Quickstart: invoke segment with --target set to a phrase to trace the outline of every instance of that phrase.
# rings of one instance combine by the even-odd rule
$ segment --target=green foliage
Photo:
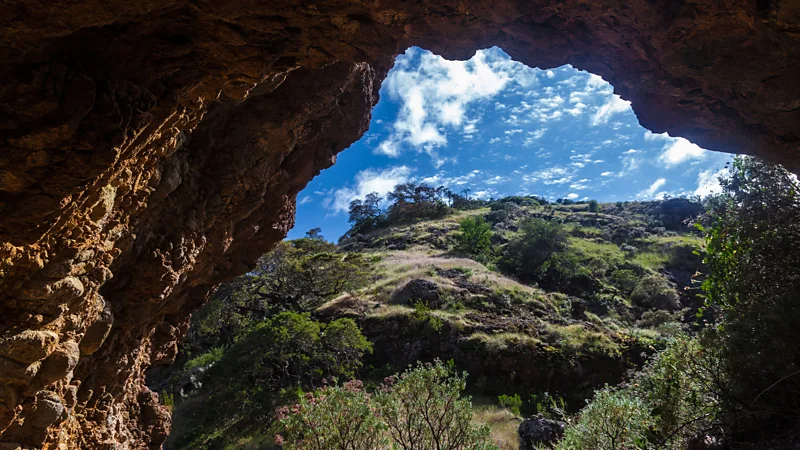
[[[279,243],[273,250],[261,257],[252,271],[220,286],[209,305],[195,318],[189,338],[189,344],[200,349],[216,346],[229,346],[253,325],[275,313],[285,310],[309,311],[343,292],[356,290],[366,285],[373,273],[373,263],[370,259],[358,253],[340,253],[336,245],[315,237]]]
[[[670,342],[666,349],[650,360],[632,379],[627,389],[648,406],[650,413],[648,440],[659,448],[672,449],[684,449],[687,440],[714,427],[720,418],[720,406],[725,399],[719,394],[726,390],[726,383],[718,352],[711,348],[705,348],[698,339],[680,336]]]
[[[800,327],[800,259],[800,189],[796,178],[782,167],[749,157],[736,157],[728,177],[721,179],[723,193],[708,201],[710,223],[705,230],[707,237],[707,263],[711,271],[702,286],[708,296],[709,309],[721,318],[716,333],[717,345],[721,348],[734,396],[741,402],[731,413],[747,419],[739,421],[738,426],[759,427],[767,423],[774,427],[796,423],[800,418],[800,358]]]
[[[521,409],[523,402],[519,394],[515,394],[511,396],[503,394],[503,395],[498,396],[498,402],[502,408],[503,407],[510,409],[513,414],[517,416],[521,415]]]
[[[376,400],[380,405],[381,416],[388,426],[391,439],[402,449],[481,450],[497,449],[490,443],[488,427],[472,425],[473,410],[470,398],[461,398],[466,385],[466,372],[459,375],[437,360],[434,364],[421,364],[387,380]]]
[[[274,440],[285,449],[327,450],[331,449],[354,450],[387,450],[392,449],[491,450],[498,448],[490,443],[488,427],[472,425],[473,411],[470,399],[460,397],[466,385],[466,373],[458,375],[437,360],[434,364],[420,364],[415,368],[410,368],[401,374],[386,378],[384,383],[372,397],[365,392],[361,381],[351,381],[342,386],[328,387],[305,395],[293,408],[283,407],[277,411],[279,433]]]
[[[550,395],[548,392],[544,392],[542,395],[532,394],[530,399],[530,403],[533,407],[535,412],[553,420],[564,420],[567,415],[567,404],[563,397]]]
[[[581,411],[577,421],[566,429],[563,439],[555,446],[560,450],[624,450],[644,447],[646,427],[646,420],[648,416],[647,408],[643,401],[633,396],[627,391],[607,387],[595,393],[593,400]]]
[[[417,219],[442,217],[451,211],[444,200],[453,195],[446,187],[432,187],[425,184],[418,184],[411,182],[397,184],[393,191],[388,194],[388,199],[394,202],[388,207],[387,220],[391,224],[409,222]]]
[[[276,414],[279,433],[275,435],[275,443],[285,450],[383,450],[389,448],[389,440],[386,434],[386,425],[381,421],[378,409],[368,393],[364,391],[360,381],[351,381],[342,386],[328,387],[306,394],[291,408],[285,406],[278,409]]]
[[[170,393],[166,392],[162,392],[159,394],[159,398],[164,406],[167,407],[170,412],[174,409],[175,406],[174,395]]]
[[[325,377],[353,377],[360,367],[363,354],[372,350],[371,344],[361,333],[354,321],[348,318],[337,319],[326,325],[311,319],[307,313],[283,312],[256,325],[234,345],[202,377],[203,385],[195,400],[189,411],[180,409],[184,403],[179,404],[176,413],[179,417],[190,416],[191,422],[182,426],[185,434],[176,438],[176,447],[205,448],[217,447],[235,438],[236,434],[255,430],[270,422],[275,407],[298,389],[312,387]]]
[[[477,256],[485,256],[490,253],[491,245],[491,238],[492,234],[490,225],[486,223],[482,216],[471,216],[461,220],[459,224],[460,233],[457,235],[458,249],[466,253]]]
[[[634,305],[647,309],[673,310],[678,309],[680,305],[678,293],[666,279],[659,275],[650,275],[641,279],[631,294],[631,299]]]
[[[590,201],[587,208],[589,212],[591,212],[595,213],[599,211],[599,205],[597,201],[593,199],[594,200],[590,200]]]
[[[353,225],[348,234],[352,235],[370,231],[382,225],[386,218],[383,211],[381,209],[380,204],[383,200],[377,192],[374,192],[366,195],[364,199],[356,199],[351,202],[349,206],[349,222]]]
[[[437,333],[439,333],[444,326],[444,322],[439,318],[432,314],[431,310],[425,302],[418,300],[413,304],[414,308],[413,317],[420,323],[427,324],[431,329]]]
[[[631,294],[638,284],[640,278],[633,270],[625,269],[619,269],[612,272],[610,276],[611,282],[626,296]]]
[[[223,358],[224,354],[224,349],[221,347],[215,347],[197,357],[187,361],[183,368],[184,371],[189,371],[194,368],[199,367],[209,367]]]
[[[635,448],[684,449],[689,439],[713,429],[719,424],[721,406],[726,400],[719,394],[727,388],[718,352],[709,351],[696,339],[680,336],[670,342],[665,350],[650,359],[646,365],[622,388],[606,388],[597,392],[594,398],[580,413],[577,420],[568,426],[563,441],[558,444],[557,449],[592,449],[609,450]]]
[[[505,247],[504,254],[499,263],[500,268],[506,272],[514,275],[524,282],[535,282],[540,279],[542,266],[556,253],[563,251],[567,248],[567,238],[563,226],[554,222],[536,218],[531,218],[523,221],[520,225],[520,234],[514,237]]]

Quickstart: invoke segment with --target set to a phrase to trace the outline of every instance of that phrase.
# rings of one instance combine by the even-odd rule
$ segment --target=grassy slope
[[[376,341],[376,355],[372,365],[377,375],[383,374],[377,364],[389,365],[393,371],[416,358],[454,359],[458,367],[470,370],[473,390],[492,398],[499,393],[521,393],[524,398],[553,388],[571,400],[588,395],[603,382],[618,382],[625,369],[642,362],[633,354],[657,345],[664,337],[664,327],[652,328],[637,326],[628,296],[612,284],[608,275],[616,268],[632,267],[643,274],[670,274],[670,265],[685,265],[674,257],[675,246],[702,247],[702,239],[689,232],[668,232],[652,227],[653,219],[641,205],[636,204],[619,211],[614,205],[602,205],[599,213],[587,212],[586,205],[522,207],[522,216],[546,217],[563,222],[569,234],[569,246],[600,281],[602,287],[593,300],[619,305],[604,315],[588,313],[585,318],[572,318],[570,311],[572,299],[563,294],[521,284],[463,255],[452,251],[459,221],[467,216],[489,214],[489,208],[458,212],[446,218],[390,227],[364,235],[361,252],[373,255],[378,261],[379,275],[371,286],[355,295],[345,295],[323,306],[320,313],[333,316],[348,315],[358,318],[368,337]],[[479,405],[476,420],[491,424],[496,440],[505,448],[517,448],[516,429],[518,422],[508,410],[494,404]],[[399,302],[396,297],[408,282],[417,278],[437,283],[443,301],[437,309],[422,314],[406,302]],[[652,233],[621,240],[612,236],[614,229],[644,228],[649,222]],[[558,378],[585,385],[576,387],[577,394],[571,397]],[[469,292],[464,283],[483,287],[488,294]],[[440,330],[432,330],[427,316],[441,320]],[[622,251],[625,244],[636,248],[635,256]],[[517,371],[497,377],[486,374],[493,371]],[[506,238],[513,237],[514,231],[495,230]],[[508,305],[495,302],[496,298],[512,299]],[[488,367],[476,369],[475,360]],[[464,276],[453,276],[452,269],[456,269]],[[347,249],[353,240],[340,243]]]

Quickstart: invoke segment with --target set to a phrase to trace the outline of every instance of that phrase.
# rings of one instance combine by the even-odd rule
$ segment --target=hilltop
[[[310,312],[309,320],[319,321],[323,337],[326,324],[351,319],[369,343],[370,349],[356,352],[362,356],[355,373],[364,380],[378,380],[418,361],[442,360],[469,373],[468,390],[479,404],[476,418],[490,423],[500,448],[516,448],[517,415],[559,409],[575,413],[602,385],[619,383],[674,335],[693,330],[701,300],[694,275],[702,271],[703,240],[693,226],[703,209],[699,204],[685,199],[607,204],[566,202],[548,203],[536,197],[510,197],[492,201],[465,201],[463,196],[449,205],[407,202],[364,216],[336,245],[323,241],[315,230],[306,238],[288,242],[264,257],[256,270],[221,288],[214,300],[197,316],[177,368],[151,376],[154,389],[186,397],[174,412],[175,427],[168,447],[231,445],[235,448],[270,439],[261,433],[272,409],[241,405],[221,423],[207,393],[215,386],[249,371],[253,362],[229,350],[243,348],[250,335],[241,331],[285,308],[265,292],[290,292],[285,282],[251,290],[257,278],[289,260],[303,269],[303,288],[292,286],[293,292],[315,290],[309,283],[335,287],[312,297],[304,294],[293,302]],[[561,242],[541,258],[541,267],[530,267],[531,260],[510,261],[512,250],[535,244],[530,235],[546,231],[548,242]],[[464,243],[465,223],[481,223],[487,245],[476,254]],[[208,369],[220,361],[235,371],[216,372]],[[253,301],[255,291],[261,293],[262,300]],[[337,261],[347,261],[348,267],[339,268]],[[283,275],[297,269],[279,269]],[[423,208],[423,217],[414,217]]]

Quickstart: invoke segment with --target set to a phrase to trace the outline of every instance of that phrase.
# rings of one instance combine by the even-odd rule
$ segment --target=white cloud
[[[693,159],[701,159],[705,158],[707,151],[683,138],[670,138],[663,149],[664,151],[658,159],[668,167],[671,167]]]
[[[569,193],[567,196],[568,199],[572,199],[573,200],[578,198],[579,196],[578,194],[574,193]]]
[[[630,149],[622,153],[625,154],[631,154],[638,153],[639,151],[634,149]]]
[[[601,173],[601,176],[606,177],[615,175],[615,173],[610,171],[606,171]]]
[[[600,106],[590,120],[590,125],[595,126],[607,123],[612,116],[618,113],[630,110],[630,102],[623,100],[617,94],[612,94],[602,106]]]
[[[489,140],[489,144],[494,144],[502,140],[501,139],[500,137],[494,137]]]
[[[426,51],[413,48],[407,51],[405,57],[400,57],[394,69],[390,73],[384,85],[389,97],[400,104],[398,115],[392,126],[392,133],[374,151],[394,158],[407,147],[433,155],[435,149],[447,144],[447,133],[449,129],[460,129],[464,135],[472,135],[476,121],[468,120],[468,110],[472,103],[491,98],[511,84],[526,87],[535,85],[537,80],[534,70],[521,63],[510,60],[497,49],[481,50],[469,61],[450,61]],[[506,105],[495,101],[495,109],[504,109]]]
[[[504,133],[507,135],[513,135],[518,133],[522,133],[524,131],[521,129],[513,129],[511,130],[506,130]]]
[[[659,178],[646,189],[641,191],[637,194],[637,198],[648,199],[652,199],[658,197],[657,191],[666,184],[666,178]]]
[[[717,171],[709,170],[702,171],[698,173],[697,183],[697,187],[694,192],[694,195],[704,197],[722,192],[722,188],[719,182],[719,177],[727,174],[728,170],[723,168]]]
[[[555,77],[555,73],[551,70],[547,70],[546,73],[547,78],[551,79]]]
[[[303,197],[296,203],[299,205],[303,205],[308,203],[312,201],[312,199],[309,195]]]
[[[336,213],[343,212],[347,212],[351,201],[358,198],[362,199],[368,194],[374,192],[384,195],[389,192],[398,184],[409,181],[412,169],[404,165],[387,168],[379,172],[372,169],[367,169],[360,172],[355,176],[356,185],[352,187],[344,187],[336,190],[333,194],[333,202],[328,202],[330,208]]]
[[[649,130],[646,130],[644,134],[644,139],[648,141],[668,140],[671,137],[666,133],[662,133],[658,134],[654,133]]]

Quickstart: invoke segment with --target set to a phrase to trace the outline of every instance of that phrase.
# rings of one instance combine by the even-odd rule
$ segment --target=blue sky
[[[298,196],[296,225],[288,238],[299,238],[310,228],[321,227],[326,238],[334,241],[348,229],[347,210],[350,201],[374,191],[385,194],[396,184],[411,180],[447,186],[456,192],[469,188],[474,196],[484,198],[533,194],[548,198],[595,199],[602,202],[657,199],[667,195],[706,195],[718,189],[717,176],[733,155],[704,150],[689,141],[664,134],[653,134],[639,125],[629,103],[613,93],[613,87],[598,76],[566,66],[550,70],[530,68],[509,58],[498,47],[479,52],[469,61],[448,61],[422,49],[412,48],[400,56],[381,89],[381,100],[373,111],[369,132],[340,155],[335,165],[319,174]]]

